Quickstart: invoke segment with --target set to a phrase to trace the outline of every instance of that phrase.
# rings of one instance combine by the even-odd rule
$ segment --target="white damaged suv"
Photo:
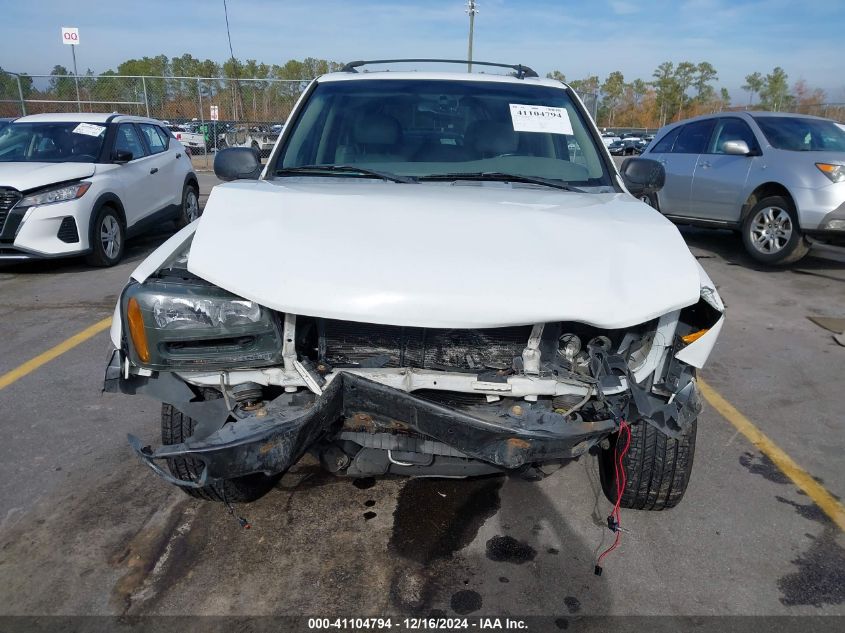
[[[26,116],[13,121],[0,132],[0,262],[86,255],[90,264],[104,266],[115,265],[123,256],[126,238],[161,222],[174,219],[181,227],[199,217],[198,181],[184,147],[158,120],[115,114],[78,113],[74,114],[45,114]]]
[[[364,62],[353,62],[342,71],[317,78],[303,94],[264,168],[249,148],[226,149],[215,158],[216,175],[229,182],[213,189],[203,217],[164,243],[132,275],[118,302],[111,334],[115,349],[106,371],[106,391],[149,395],[162,401],[162,446],[130,436],[130,445],[149,468],[194,496],[231,502],[255,499],[307,451],[318,457],[325,468],[341,476],[397,475],[462,477],[512,471],[539,477],[551,466],[589,453],[599,460],[605,494],[627,508],[660,509],[675,506],[683,495],[691,473],[700,400],[695,373],[706,362],[724,321],[724,306],[713,284],[667,218],[634,197],[661,187],[663,168],[653,161],[630,158],[619,175],[582,103],[566,84],[539,78],[526,66],[506,66],[511,75],[417,72],[356,72]]]

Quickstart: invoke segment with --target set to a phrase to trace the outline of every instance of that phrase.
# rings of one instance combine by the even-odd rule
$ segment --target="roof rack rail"
[[[477,61],[447,59],[425,58],[409,58],[407,59],[363,60],[354,61],[346,63],[342,69],[342,72],[358,72],[356,69],[362,66],[369,65],[393,63],[448,63],[508,68],[516,71],[517,78],[522,79],[526,77],[538,77],[538,74],[532,68],[519,64],[508,64]]]

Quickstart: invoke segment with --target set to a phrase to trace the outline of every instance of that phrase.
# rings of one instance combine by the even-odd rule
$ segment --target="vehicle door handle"
[[[705,160],[706,161],[702,161],[698,164],[703,168],[709,168],[711,167],[711,163],[709,161]]]
[[[154,174],[158,172],[159,171],[158,168],[153,168],[150,170],[150,174]]]

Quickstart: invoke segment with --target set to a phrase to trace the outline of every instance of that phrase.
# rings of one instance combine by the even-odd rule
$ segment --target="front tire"
[[[648,422],[640,421],[631,425],[631,445],[622,463],[627,479],[620,504],[623,508],[647,510],[663,510],[676,506],[684,496],[692,472],[697,426],[697,420],[693,420],[688,433],[679,439],[672,439]],[[599,460],[600,480],[604,494],[611,503],[615,503],[617,494],[614,461],[617,435],[611,438],[611,448],[600,451]]]
[[[265,495],[274,485],[281,475],[269,476],[259,473],[224,481],[199,488],[180,487],[184,492],[194,498],[220,502],[241,503],[254,501]],[[166,445],[182,443],[193,434],[196,421],[182,413],[169,404],[163,403],[161,413],[162,442]],[[191,458],[172,458],[167,460],[170,473],[178,479],[185,481],[197,481],[201,474],[203,466],[199,460]]]
[[[781,196],[769,196],[757,202],[745,218],[742,227],[742,237],[744,246],[751,257],[762,263],[770,265],[784,265],[793,263],[804,257],[809,250],[809,243],[799,227],[795,210],[790,200]]]
[[[180,214],[177,220],[177,226],[180,228],[186,226],[200,217],[201,213],[199,205],[199,198],[197,188],[192,184],[186,184],[183,191]]]
[[[91,241],[91,252],[86,258],[87,263],[93,266],[104,267],[110,267],[116,265],[122,258],[125,251],[125,228],[119,213],[112,207],[104,204],[94,216],[90,231]]]

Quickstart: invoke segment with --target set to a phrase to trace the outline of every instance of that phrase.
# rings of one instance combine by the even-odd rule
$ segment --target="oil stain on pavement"
[[[456,583],[455,576],[463,571],[453,559],[454,555],[473,541],[484,522],[498,512],[500,505],[499,492],[504,482],[504,477],[497,476],[466,480],[440,479],[410,479],[400,491],[394,513],[394,522],[388,548],[400,560],[393,571],[390,600],[394,606],[413,613],[425,613],[430,610],[432,598],[439,590]],[[454,594],[449,602],[456,613],[469,613],[481,608],[481,595],[471,590],[465,589]],[[466,585],[469,581],[465,579],[462,584]]]
[[[481,609],[483,602],[481,595],[478,592],[470,590],[462,590],[453,594],[450,601],[450,605],[453,611],[460,615],[467,615]]]
[[[739,456],[739,463],[751,473],[761,476],[770,482],[781,484],[790,484],[791,480],[779,469],[769,457],[763,454],[755,454],[750,452],[746,452]]]
[[[471,480],[431,479],[410,479],[401,490],[394,514],[393,532],[390,541],[390,550],[405,558],[423,564],[449,557],[455,552],[465,547],[473,540],[486,519],[494,515],[500,507],[499,491],[504,481],[504,477],[490,477]]]
[[[837,605],[845,603],[845,551],[837,541],[838,531],[827,515],[814,503],[801,504],[777,495],[778,502],[792,506],[798,514],[806,519],[814,521],[825,527],[820,536],[807,535],[811,540],[810,548],[791,561],[797,570],[778,579],[777,584],[781,594],[780,602],[787,606],[813,606],[819,608],[826,604]]]
[[[521,542],[510,536],[494,536],[486,543],[486,554],[489,559],[496,562],[503,562],[517,564],[522,564],[532,560],[536,557],[537,551],[529,545]]]
[[[838,605],[845,602],[845,550],[836,541],[837,533],[833,527],[828,527],[819,537],[812,537],[812,542],[809,548],[792,561],[798,570],[780,578],[777,583],[782,595],[781,602],[786,606],[806,605],[821,607],[825,604]]]

